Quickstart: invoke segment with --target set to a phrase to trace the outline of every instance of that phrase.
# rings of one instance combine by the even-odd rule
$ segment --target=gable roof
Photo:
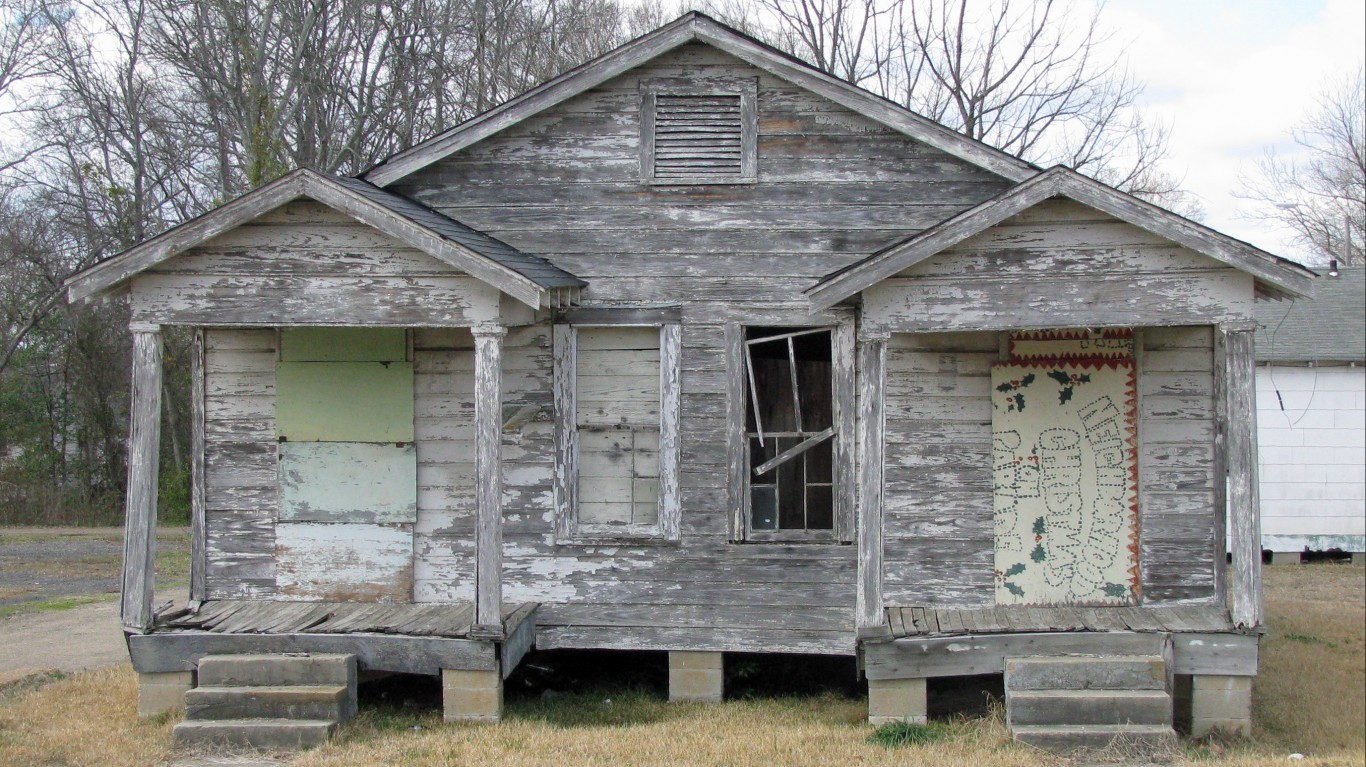
[[[1322,276],[1316,279],[1313,300],[1260,304],[1256,311],[1258,327],[1255,347],[1257,361],[1266,362],[1366,362],[1366,265],[1342,266],[1338,277]]]
[[[338,178],[301,168],[221,206],[67,278],[64,284],[71,302],[106,292],[145,270],[289,202],[305,197],[320,202],[482,281],[531,306],[539,307],[548,291],[577,290],[587,283],[536,256],[525,254],[496,239],[407,199],[358,179]]]
[[[805,291],[814,309],[823,309],[864,290],[1049,198],[1065,197],[1098,210],[1130,224],[1170,240],[1210,258],[1253,274],[1260,293],[1275,298],[1306,296],[1311,292],[1314,272],[1294,262],[1269,253],[1061,166],[1055,166],[987,201],[929,229],[888,246],[858,262],[830,274]]]
[[[622,74],[680,46],[697,41],[710,45],[774,76],[804,88],[926,144],[1013,181],[1020,181],[1038,172],[1038,167],[915,113],[891,101],[825,73],[796,58],[744,34],[694,10],[676,20],[592,60],[436,136],[392,156],[360,175],[377,186],[385,187],[441,159]]]

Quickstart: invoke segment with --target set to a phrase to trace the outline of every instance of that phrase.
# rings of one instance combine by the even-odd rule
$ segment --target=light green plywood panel
[[[407,359],[407,347],[406,332],[403,328],[308,327],[282,329],[281,342],[281,359],[288,362],[344,361],[403,361]]]
[[[277,366],[276,389],[276,426],[278,436],[290,442],[324,441],[329,442],[412,442],[414,433],[413,412],[413,368],[410,362],[280,362]]]
[[[391,443],[281,442],[279,454],[280,521],[399,523],[415,523],[417,506],[416,449],[412,444],[400,446]]]

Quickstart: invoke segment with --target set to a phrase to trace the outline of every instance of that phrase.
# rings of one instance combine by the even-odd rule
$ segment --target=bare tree
[[[1143,88],[1113,54],[1120,46],[1102,29],[1100,7],[1080,9],[1065,0],[995,0],[971,3],[960,0],[758,0],[759,36],[841,79],[869,89],[967,135],[1041,165],[1064,164],[1121,189],[1199,215],[1198,207],[1159,166],[1167,154],[1168,128],[1145,119],[1135,104]],[[731,4],[713,3],[705,8],[730,22],[756,23],[749,9],[736,14]]]
[[[1331,84],[1320,96],[1317,109],[1291,132],[1298,150],[1287,158],[1270,149],[1256,165],[1256,172],[1242,177],[1238,196],[1254,203],[1250,217],[1277,221],[1295,231],[1300,242],[1312,248],[1320,257],[1361,264],[1366,248],[1366,67],[1359,66],[1356,73]]]

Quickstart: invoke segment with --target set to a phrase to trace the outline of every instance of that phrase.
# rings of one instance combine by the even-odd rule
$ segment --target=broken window
[[[745,335],[745,367],[748,389],[746,432],[749,447],[750,493],[749,530],[757,533],[788,531],[828,531],[834,528],[834,445],[836,432],[833,409],[832,329],[828,328],[750,328]]]

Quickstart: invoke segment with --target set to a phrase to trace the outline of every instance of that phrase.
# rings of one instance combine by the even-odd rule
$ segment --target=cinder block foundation
[[[185,693],[196,685],[193,671],[177,672],[138,673],[138,717],[149,717],[175,710],[183,710],[185,706]]]
[[[905,679],[869,680],[868,719],[869,723],[877,726],[902,721],[915,724],[926,724],[928,720],[927,695],[927,680],[923,678]]]
[[[724,669],[723,652],[712,652],[670,651],[669,656],[669,701],[674,702],[721,702],[724,694]]]
[[[1271,565],[1301,564],[1302,560],[1302,552],[1297,551],[1293,552],[1272,552],[1271,557]]]
[[[1250,736],[1252,729],[1251,700],[1252,676],[1195,675],[1191,679],[1190,705],[1191,717],[1191,737],[1202,737],[1216,731],[1235,735]]]
[[[442,669],[443,700],[443,717],[446,722],[495,723],[500,721],[503,709],[503,679],[499,670],[477,671]]]

